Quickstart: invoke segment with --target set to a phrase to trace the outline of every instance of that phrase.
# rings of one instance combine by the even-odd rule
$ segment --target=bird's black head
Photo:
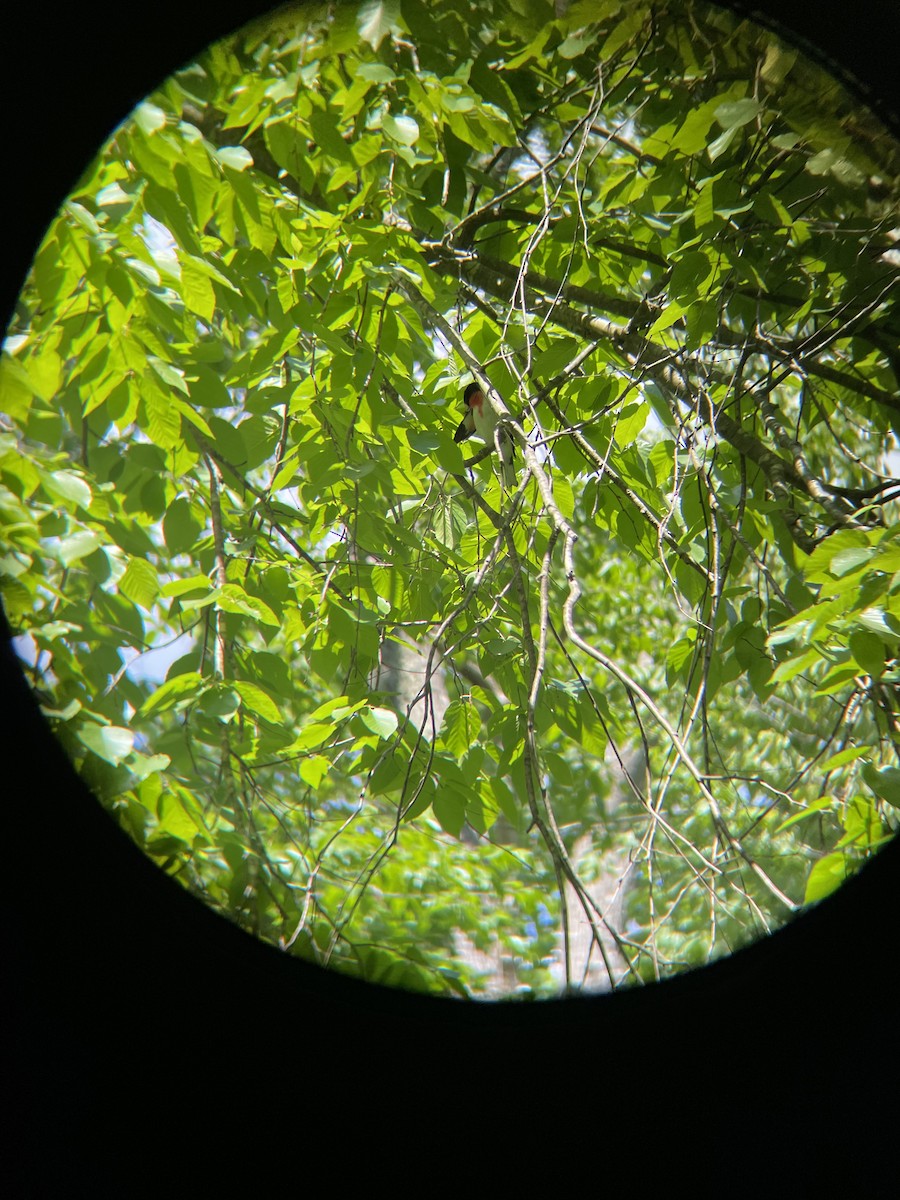
[[[474,394],[482,392],[481,386],[477,382],[473,381],[466,388],[464,394],[464,401],[468,406]]]

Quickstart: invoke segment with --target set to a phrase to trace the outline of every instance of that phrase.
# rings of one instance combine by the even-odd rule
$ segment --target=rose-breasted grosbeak
[[[485,442],[497,449],[501,463],[501,478],[505,487],[513,488],[518,484],[514,463],[514,446],[510,437],[502,428],[498,430],[496,414],[484,396],[479,384],[472,381],[466,388],[464,394],[466,413],[456,431],[454,437],[455,442],[462,442],[475,433]]]

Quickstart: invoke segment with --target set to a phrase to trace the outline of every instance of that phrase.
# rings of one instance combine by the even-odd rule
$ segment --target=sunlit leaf
[[[118,589],[126,597],[146,609],[150,608],[159,593],[159,582],[156,570],[150,562],[141,559],[132,558],[118,583]]]
[[[87,510],[90,506],[92,497],[91,488],[83,478],[73,472],[65,470],[60,470],[43,475],[43,486],[54,497],[79,506]]]
[[[393,140],[403,145],[411,146],[419,139],[419,125],[412,117],[402,115],[395,117],[389,114],[384,117],[382,122],[385,133]]]
[[[187,672],[168,680],[157,688],[144,702],[139,711],[143,718],[169,709],[183,700],[196,696],[205,688],[205,682],[198,672]]]
[[[119,727],[85,723],[78,730],[79,740],[102,759],[115,766],[128,757],[132,750],[135,736],[131,730]]]
[[[373,707],[362,710],[360,714],[364,724],[374,733],[383,739],[391,737],[397,728],[397,717],[392,711],[382,708]]]
[[[253,165],[252,155],[242,146],[223,146],[216,149],[216,156],[222,164],[236,171],[243,171]]]
[[[232,685],[234,689],[240,696],[246,709],[276,725],[282,720],[278,707],[271,697],[259,686],[249,681],[241,680],[235,680]]]
[[[357,23],[360,36],[371,46],[373,50],[377,50],[384,38],[399,21],[399,5],[396,0],[366,0],[358,10]]]
[[[803,902],[808,904],[823,899],[838,889],[852,871],[844,852],[835,852],[824,857],[815,863],[808,878]]]

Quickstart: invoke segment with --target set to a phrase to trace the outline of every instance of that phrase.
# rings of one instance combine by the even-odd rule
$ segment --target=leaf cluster
[[[142,103],[101,152],[47,231],[5,342],[0,463],[2,598],[47,715],[102,801],[162,868],[253,932],[295,953],[392,985],[468,994],[545,994],[574,985],[572,911],[591,935],[584,977],[591,986],[660,977],[743,944],[839,884],[896,827],[899,531],[895,514],[897,149],[861,107],[774,36],[721,10],[690,3],[370,0],[286,11],[211,48]],[[466,453],[453,441],[463,385],[478,376],[518,450],[518,491],[501,488],[489,446]],[[614,904],[591,889],[605,876],[618,882]]]

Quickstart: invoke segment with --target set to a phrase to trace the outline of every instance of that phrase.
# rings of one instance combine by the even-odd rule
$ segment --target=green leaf
[[[807,160],[806,169],[811,175],[820,176],[830,174],[845,184],[850,185],[858,184],[864,177],[857,167],[850,162],[847,157],[831,147],[827,147]]]
[[[390,710],[382,708],[370,707],[361,710],[360,715],[364,724],[382,740],[392,737],[398,726],[398,720],[396,714]]]
[[[775,832],[780,833],[816,814],[834,807],[836,803],[832,796],[825,796],[811,803],[801,811],[792,815],[777,826]]]
[[[147,356],[147,361],[163,382],[176,390],[182,392],[185,396],[189,395],[189,390],[184,377],[184,372],[170,363],[152,354]]]
[[[172,398],[167,395],[149,379],[141,380],[141,391],[147,416],[147,430],[153,442],[162,449],[167,450],[174,449],[181,439],[181,418]]]
[[[168,506],[163,521],[163,532],[167,547],[174,554],[185,552],[192,547],[200,531],[200,526],[194,515],[190,501],[185,497],[178,497]],[[166,595],[178,594],[164,589]]]
[[[340,132],[338,124],[338,116],[335,112],[315,110],[310,117],[310,123],[312,131],[317,143],[328,154],[339,161],[349,162],[351,158],[350,149]]]
[[[900,638],[900,620],[891,613],[886,612],[879,607],[869,607],[859,615],[859,622],[865,629],[876,635],[885,643],[891,646],[895,646]]]
[[[163,754],[147,755],[135,754],[130,766],[132,774],[139,780],[143,780],[155,774],[166,770],[171,763],[170,756]]]
[[[900,808],[900,768],[891,767],[875,768],[870,762],[863,765],[862,773],[863,779],[877,796],[895,808]]]
[[[391,139],[405,146],[411,146],[419,139],[419,124],[411,117],[402,115],[395,117],[387,113],[383,119],[382,125],[385,132]]]
[[[253,158],[249,151],[243,146],[227,146],[217,148],[214,152],[216,157],[222,165],[238,172],[244,171],[253,165]]]
[[[666,677],[670,686],[680,679],[685,679],[696,652],[696,637],[692,634],[676,639],[668,648],[666,654]]]
[[[203,575],[194,575],[188,577],[172,580],[161,587],[161,595],[168,597],[179,597],[194,592],[205,594],[212,592],[212,586],[207,576]]]
[[[669,292],[674,297],[684,297],[688,299],[694,299],[701,284],[705,282],[712,274],[714,265],[706,254],[700,251],[689,251],[681,256],[673,266]]]
[[[274,724],[279,724],[282,719],[281,714],[277,706],[270,696],[258,685],[249,681],[241,680],[231,681],[231,686],[240,696],[246,709],[251,712]]]
[[[327,701],[308,715],[310,720],[319,720],[326,716],[331,716],[334,721],[339,721],[361,709],[365,704],[364,700],[351,704],[346,696],[338,696]]]
[[[596,42],[596,36],[593,32],[580,35],[569,34],[558,47],[557,52],[563,59],[575,59]]]
[[[237,584],[226,584],[217,594],[217,601],[222,611],[245,614],[252,617],[263,624],[276,627],[280,625],[279,619],[268,605],[260,599],[247,593]]]
[[[202,818],[192,799],[183,788],[167,788],[160,794],[157,810],[159,831],[184,842],[191,843],[197,835],[204,828]]]
[[[203,270],[195,256],[184,254],[179,256],[181,263],[181,272],[182,294],[186,307],[198,315],[207,323],[211,323],[215,313],[215,292],[208,274]]]
[[[649,405],[645,402],[627,405],[619,414],[615,427],[615,436],[616,442],[621,448],[630,445],[644,428],[649,412]]]
[[[390,68],[380,63],[361,63],[356,67],[355,72],[356,78],[360,78],[379,83],[390,82],[397,78],[396,73]]]
[[[804,574],[810,582],[829,582],[832,562],[841,552],[859,549],[868,550],[869,544],[866,534],[861,530],[842,529],[823,539],[815,548],[805,563]]]
[[[335,724],[310,723],[306,725],[298,735],[284,750],[284,754],[293,754],[322,746],[334,736],[335,730]]]
[[[219,376],[210,368],[201,364],[194,364],[186,375],[191,403],[206,408],[219,408],[230,407],[233,403],[233,399]]]
[[[211,414],[208,418],[208,423],[213,432],[217,448],[227,462],[239,469],[245,468],[246,460],[246,451],[240,427],[231,422],[224,420],[221,416]]]
[[[198,709],[203,715],[225,725],[231,723],[237,716],[241,707],[241,701],[236,691],[225,683],[217,682],[207,689],[199,700]]]
[[[80,530],[61,540],[56,547],[56,555],[65,566],[70,566],[91,554],[101,543],[99,536],[92,531],[86,530]]]
[[[437,819],[442,828],[453,837],[458,837],[462,831],[465,821],[466,810],[464,800],[457,794],[447,789],[437,791],[432,800],[432,808]]]
[[[723,128],[728,129],[740,127],[755,119],[762,110],[762,103],[752,98],[748,97],[732,102],[727,102],[720,105],[715,109],[715,118]]]
[[[156,570],[148,561],[131,557],[124,573],[118,581],[118,591],[130,600],[148,610],[152,607],[160,591],[160,587]]]
[[[359,7],[357,17],[357,27],[361,38],[370,45],[373,50],[377,51],[383,40],[391,31],[393,27],[399,26],[400,16],[400,7],[397,0],[368,0]]]
[[[655,335],[663,332],[681,320],[685,313],[685,308],[677,299],[673,299],[665,306],[660,314],[654,321],[650,328],[650,334]],[[635,406],[629,406],[631,410]]]
[[[70,471],[59,470],[52,473],[45,473],[42,478],[43,486],[53,497],[78,506],[86,510],[90,508],[92,500],[92,490],[82,477]]]
[[[808,904],[823,899],[838,889],[846,880],[851,873],[848,861],[843,852],[838,851],[825,856],[814,865],[807,880],[804,903]]]
[[[480,719],[474,705],[470,702],[458,700],[450,703],[445,713],[440,735],[443,745],[460,761],[467,755],[473,744],[477,739],[480,727]]]
[[[139,716],[144,717],[163,712],[186,700],[199,697],[207,685],[202,676],[196,672],[185,672],[165,682],[146,699],[139,709]]]
[[[838,576],[846,574],[872,559],[877,554],[877,548],[873,546],[864,546],[862,547],[852,547],[834,554],[830,562],[830,569]]]
[[[574,493],[571,483],[564,475],[556,474],[553,481],[553,496],[559,510],[567,521],[571,521],[574,517],[575,505]]]
[[[3,399],[3,412],[11,419],[18,421],[24,420],[27,416],[35,393],[35,388],[27,372],[20,363],[4,352],[0,358],[0,393]]]
[[[144,135],[149,136],[166,126],[166,115],[163,110],[149,101],[143,101],[133,112],[132,119]]]
[[[707,103],[697,107],[690,112],[677,130],[667,135],[664,129],[658,130],[650,140],[650,145],[655,148],[667,142],[672,149],[687,155],[698,154],[705,146],[709,129],[714,119],[711,105]]]
[[[886,656],[886,649],[884,641],[877,635],[866,629],[852,631],[849,638],[849,644],[851,653],[863,671],[874,679],[880,677],[884,669]]]
[[[78,729],[78,737],[82,744],[111,765],[116,766],[131,754],[134,742],[134,733],[127,728],[86,723]]]
[[[516,827],[521,816],[521,810],[511,790],[500,776],[495,775],[490,780],[490,786],[491,792],[500,810],[511,824]]]
[[[823,773],[835,770],[849,763],[853,762],[866,755],[870,752],[868,747],[864,746],[848,747],[829,758],[821,764],[821,769]]]
[[[298,770],[301,779],[316,791],[331,767],[329,759],[320,755],[312,755],[301,760]]]

